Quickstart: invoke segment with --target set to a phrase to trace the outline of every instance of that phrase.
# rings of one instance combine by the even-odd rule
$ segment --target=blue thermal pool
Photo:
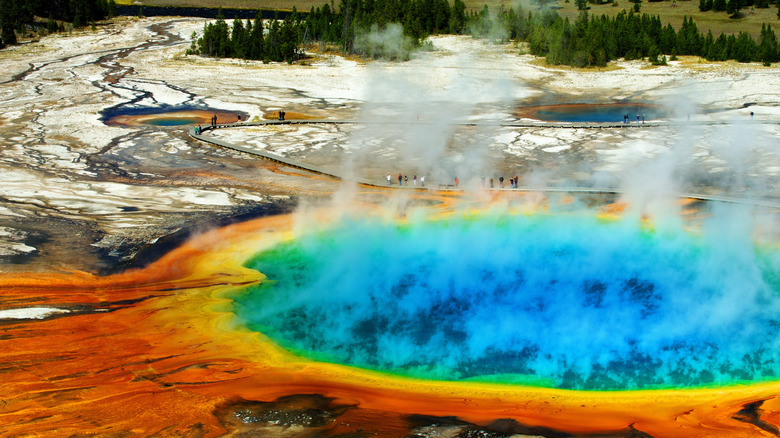
[[[586,214],[531,215],[487,214],[438,220],[422,220],[401,224],[372,219],[347,219],[324,230],[308,233],[258,254],[246,265],[265,274],[269,280],[235,298],[235,311],[240,319],[293,353],[309,359],[343,364],[425,379],[491,381],[573,389],[633,389],[711,386],[776,379],[780,374],[780,254],[777,247],[760,246],[736,231],[723,232],[717,223],[705,223],[697,234],[677,229],[654,230],[627,220],[607,220]]]
[[[623,123],[626,115],[630,123],[641,123],[643,116],[645,121],[669,118],[670,112],[667,108],[657,105],[637,103],[614,103],[612,104],[564,104],[539,106],[522,108],[519,112],[520,117],[546,121],[575,123],[584,122],[592,122]]]
[[[234,123],[242,119],[246,120],[245,115],[241,113],[207,108],[182,106],[181,107],[113,109],[103,114],[103,120],[108,125],[135,126],[145,125],[162,126],[203,125],[210,125],[213,116],[217,116],[217,123]]]
[[[158,126],[174,126],[189,125],[193,124],[202,123],[201,119],[191,118],[169,118],[161,117],[159,118],[152,119],[145,123],[148,124]]]

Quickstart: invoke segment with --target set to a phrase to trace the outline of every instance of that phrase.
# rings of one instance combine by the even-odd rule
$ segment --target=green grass
[[[651,2],[644,1],[641,5],[641,12],[660,16],[663,24],[670,23],[677,29],[681,26],[684,16],[692,16],[702,32],[706,35],[707,30],[711,30],[716,37],[722,32],[729,34],[747,31],[757,39],[763,22],[770,24],[776,33],[780,33],[780,20],[777,16],[777,8],[773,6],[767,9],[746,9],[744,19],[730,19],[725,12],[699,12],[697,0],[679,0],[674,8],[671,1]],[[327,0],[139,0],[119,0],[118,4],[211,7],[290,10],[295,5],[299,11],[308,11],[312,6],[316,7],[331,1]],[[624,9],[629,10],[634,6],[627,0],[617,0],[619,5],[606,4],[602,5],[592,5],[589,13],[598,15],[605,14],[612,16]],[[486,4],[494,11],[501,7],[506,9],[517,4],[517,1],[497,0],[464,0],[468,8],[479,10]],[[574,1],[557,0],[558,13],[574,20],[579,13]],[[535,10],[538,8],[528,0],[519,0],[525,10]],[[338,6],[339,0],[333,1]]]
[[[777,33],[780,28],[780,20],[777,16],[777,8],[773,6],[767,9],[744,9],[745,18],[732,20],[726,12],[700,12],[698,8],[699,2],[694,0],[686,0],[677,2],[673,8],[671,1],[651,2],[645,1],[641,3],[641,12],[653,15],[659,15],[663,24],[670,23],[677,29],[681,27],[684,16],[693,17],[700,31],[706,36],[707,31],[711,30],[716,38],[722,32],[728,34],[743,31],[749,32],[757,40],[763,23],[770,24]],[[626,0],[617,0],[620,6],[604,5],[591,5],[590,14],[600,15],[604,14],[612,16],[624,9],[630,10],[634,4]],[[560,14],[574,20],[579,13],[573,0],[568,3],[561,0],[557,3],[562,9],[558,10]]]

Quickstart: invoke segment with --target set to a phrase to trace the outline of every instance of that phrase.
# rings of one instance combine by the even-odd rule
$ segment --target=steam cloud
[[[570,185],[599,186],[620,191],[631,208],[623,220],[602,222],[593,214],[577,214],[567,211],[526,216],[497,211],[477,217],[435,221],[413,211],[407,224],[399,225],[390,218],[357,219],[366,213],[348,209],[358,192],[349,185],[332,200],[345,213],[336,226],[322,229],[305,209],[298,224],[297,240],[259,255],[249,266],[266,274],[270,281],[237,300],[239,316],[286,347],[310,357],[427,378],[500,380],[579,389],[614,389],[692,386],[772,379],[780,377],[780,253],[772,244],[778,237],[776,213],[760,213],[748,205],[713,203],[697,233],[686,231],[677,199],[683,193],[723,196],[747,201],[766,200],[776,193],[777,170],[780,166],[774,133],[760,126],[737,124],[715,126],[686,124],[655,130],[656,137],[627,135],[614,146],[623,157],[616,169],[600,170],[601,161],[532,170],[523,176],[524,182],[543,191],[552,181],[566,186],[570,173],[588,175]],[[450,183],[458,175],[466,188],[479,188],[478,176],[489,175],[495,164],[492,148],[500,131],[494,122],[506,119],[517,90],[506,80],[452,72],[433,78],[417,74],[440,60],[411,60],[407,74],[390,74],[379,67],[372,71],[360,121],[365,128],[354,133],[345,147],[352,153],[344,174],[349,176],[368,165],[383,176],[399,160],[406,167],[390,174],[426,175],[428,183]],[[680,119],[700,117],[696,99],[703,91],[691,85],[680,89],[679,100],[667,102]],[[394,30],[388,29],[371,44],[383,48]],[[403,205],[410,194],[400,190],[388,203]],[[476,127],[462,130],[454,122],[475,121]],[[651,215],[654,230],[639,219]],[[457,64],[466,66],[472,61],[465,55]]]
[[[651,231],[636,225],[635,221],[601,222],[592,216],[562,214],[523,216],[496,213],[477,218],[460,218],[442,222],[419,219],[403,226],[377,220],[344,220],[332,229],[320,230],[260,256],[250,266],[267,274],[272,281],[240,299],[239,315],[288,348],[319,359],[394,371],[418,377],[447,379],[492,378],[568,388],[613,389],[720,384],[741,380],[759,380],[780,376],[780,352],[777,348],[780,302],[780,252],[754,247],[750,234],[750,221],[743,209],[731,207],[729,213],[738,215],[744,226],[724,228],[718,220],[705,224],[706,233],[699,236],[676,230]]]

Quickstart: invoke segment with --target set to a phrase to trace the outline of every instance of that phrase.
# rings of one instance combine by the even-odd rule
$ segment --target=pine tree
[[[466,8],[465,3],[461,0],[454,0],[453,5],[451,10],[449,27],[451,32],[458,34],[462,33],[466,22],[465,9]]]
[[[230,50],[231,54],[230,56],[241,59],[246,59],[246,49],[245,32],[242,20],[236,17],[233,21],[233,25],[231,33]]]
[[[0,27],[3,27],[0,30],[0,46],[4,47],[6,45],[16,44],[17,42],[15,31],[17,25],[16,21],[18,14],[17,2],[14,0],[2,0],[0,3]]]
[[[740,0],[728,0],[726,8],[726,12],[729,14],[736,14],[742,7],[742,1]]]
[[[767,24],[762,24],[759,46],[759,59],[765,66],[769,66],[772,63],[780,61],[780,53],[778,50],[778,42],[775,34],[772,28]]]
[[[265,57],[264,46],[264,35],[263,37],[264,27],[262,17],[260,13],[257,13],[250,37],[249,50],[249,59],[257,60],[261,60]]]

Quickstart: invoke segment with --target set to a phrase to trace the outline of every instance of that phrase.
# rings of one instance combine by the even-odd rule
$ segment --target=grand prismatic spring
[[[6,112],[0,122],[4,184],[0,189],[0,347],[0,436],[405,436],[686,437],[774,436],[780,434],[780,252],[778,176],[776,77],[759,66],[736,66],[702,72],[681,63],[650,70],[640,61],[618,62],[619,70],[575,73],[542,66],[511,48],[458,37],[433,37],[435,50],[403,63],[359,63],[339,57],[313,55],[309,65],[242,64],[181,55],[202,19],[132,19],[91,33],[41,40],[37,50],[1,57]],[[603,112],[628,110],[648,115],[646,125],[615,126]],[[215,114],[222,126],[196,134],[193,124],[208,125]],[[577,125],[554,119],[575,113]],[[272,121],[284,109],[291,123]],[[520,188],[509,188],[509,176],[518,175]],[[596,121],[579,116],[594,107]]]

